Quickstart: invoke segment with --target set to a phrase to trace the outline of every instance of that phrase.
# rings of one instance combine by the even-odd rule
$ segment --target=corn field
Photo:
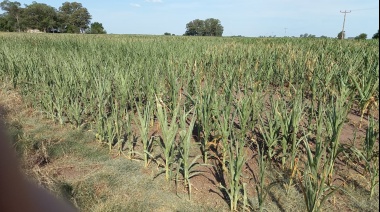
[[[93,132],[96,141],[106,145],[109,150],[127,158],[142,160],[145,167],[159,167],[169,184],[173,181],[183,185],[191,198],[193,179],[202,175],[206,167],[212,167],[224,179],[217,186],[226,196],[226,201],[232,211],[242,211],[265,210],[268,190],[279,184],[288,189],[298,185],[304,197],[304,207],[306,211],[322,211],[326,200],[345,189],[335,180],[337,161],[351,159],[346,163],[359,164],[362,175],[368,179],[369,198],[374,197],[378,187],[379,177],[378,153],[379,149],[378,110],[379,88],[379,53],[378,40],[354,41],[331,39],[253,38],[230,38],[99,35],[54,35],[0,34],[0,83],[7,83],[19,92],[31,107],[41,112],[58,123]],[[282,173],[283,178],[271,183],[267,176],[267,170],[273,168]],[[246,168],[253,163],[258,165],[253,181],[245,179],[250,175]],[[342,132],[349,124],[354,132],[348,136]],[[352,116],[359,118],[353,121]]]

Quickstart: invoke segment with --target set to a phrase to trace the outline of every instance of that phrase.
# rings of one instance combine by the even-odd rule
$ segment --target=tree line
[[[186,24],[186,32],[183,34],[186,36],[222,36],[224,29],[219,19],[209,18],[205,20],[196,19]]]
[[[366,33],[363,33],[359,34],[360,35],[354,37],[355,40],[363,40],[367,39],[368,35]],[[337,38],[340,39],[345,39],[346,36],[344,31],[342,31],[338,33]],[[379,39],[379,29],[378,32],[375,33],[372,37],[372,39]]]
[[[15,32],[23,32],[29,29],[37,29],[43,32],[74,33],[85,33],[102,34],[106,33],[101,23],[97,22],[90,24],[92,17],[88,10],[81,3],[75,2],[64,2],[58,9],[43,3],[38,3],[34,1],[30,5],[25,4],[24,7],[19,2],[15,1],[3,0],[0,4],[0,9],[5,12],[0,15],[0,31]]]

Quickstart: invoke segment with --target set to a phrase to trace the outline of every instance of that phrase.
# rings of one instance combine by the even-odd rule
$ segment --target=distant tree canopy
[[[365,33],[361,33],[361,34],[355,37],[355,39],[359,40],[363,40],[367,39],[367,34]]]
[[[98,22],[95,22],[91,24],[89,30],[86,32],[89,34],[106,34],[106,30],[105,32],[103,25],[102,24]]]
[[[58,18],[56,10],[52,7],[42,3],[33,2],[31,5],[27,5],[23,10],[22,20],[24,26],[27,26],[27,28],[37,29],[41,31],[48,31],[48,29],[51,29],[57,26],[58,22]]]
[[[224,29],[222,25],[221,24],[220,20],[212,18],[211,18],[204,20],[196,19],[186,24],[186,31],[184,35],[189,36],[222,36]]]
[[[346,32],[342,31],[338,33],[337,38],[340,39],[344,39],[345,37],[345,33]]]
[[[61,27],[63,27],[67,32],[72,33],[83,33],[89,26],[91,18],[91,16],[87,9],[83,7],[81,3],[73,2],[64,2],[58,11],[58,15],[61,21]]]
[[[379,39],[379,29],[378,32],[373,35],[372,38],[373,39]],[[0,22],[0,24],[1,24],[1,23]]]
[[[23,10],[20,3],[16,1],[17,2],[11,2],[7,0],[5,0],[0,3],[0,9],[6,12],[0,16],[2,20],[0,22],[4,22],[3,27],[6,29],[14,31],[21,31],[21,27],[22,14]]]
[[[3,0],[0,4],[0,8],[5,12],[0,15],[0,31],[19,32],[29,29],[37,29],[41,31],[48,32],[82,33],[90,31],[98,33],[106,33],[101,23],[97,22],[94,22],[94,29],[90,29],[91,16],[87,9],[77,2],[64,2],[58,9],[43,3],[38,3],[34,1],[32,4],[22,7],[18,1],[12,2],[8,0]]]
[[[306,34],[302,34],[301,33],[300,38],[315,38],[316,36],[311,34],[305,33]]]

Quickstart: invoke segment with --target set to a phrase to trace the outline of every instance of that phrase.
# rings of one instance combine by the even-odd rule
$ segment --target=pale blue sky
[[[379,29],[379,0],[109,0],[105,1],[85,0],[77,0],[92,13],[93,22],[97,21],[102,23],[108,33],[123,34],[156,34],[160,35],[166,32],[182,35],[185,31],[186,23],[195,19],[218,18],[224,27],[224,36],[239,35],[250,37],[276,35],[277,37],[284,36],[286,27],[286,35],[299,37],[300,34],[307,33],[318,36],[325,35],[331,37],[336,37],[338,32],[342,29],[344,15],[339,11],[352,10],[347,16],[345,29],[347,37],[352,37],[365,32],[371,37]],[[65,1],[49,0],[36,0],[40,3],[45,3],[57,8]],[[18,1],[24,4],[29,4],[33,1]]]

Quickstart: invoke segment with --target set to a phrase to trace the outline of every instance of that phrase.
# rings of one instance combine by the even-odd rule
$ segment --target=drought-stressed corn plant
[[[330,169],[331,171],[333,163],[330,162],[335,160],[334,154],[328,153],[329,142],[327,142],[328,136],[324,132],[326,127],[325,114],[325,110],[319,102],[317,117],[316,118],[316,126],[315,137],[312,138],[315,142],[315,148],[316,149],[312,150],[309,143],[312,139],[310,135],[307,139],[303,140],[304,145],[306,149],[307,159],[303,173],[303,178],[298,170],[297,173],[298,180],[301,186],[307,210],[311,212],[316,212],[321,210],[325,201],[336,191],[342,188],[334,186],[328,184]]]
[[[152,145],[153,139],[149,137],[149,132],[152,112],[152,108],[151,107],[150,102],[147,102],[144,109],[143,110],[139,109],[139,107],[136,103],[137,114],[138,118],[134,119],[139,121],[136,124],[139,129],[142,143],[143,145],[143,149],[141,154],[143,155],[144,166],[147,167],[149,163],[149,157],[152,157],[151,153],[152,151]]]
[[[265,142],[266,148],[267,148],[267,152],[269,159],[273,158],[275,154],[275,148],[277,148],[277,146],[280,136],[280,132],[281,128],[280,124],[276,119],[276,107],[274,102],[272,101],[273,103],[271,107],[271,113],[266,112],[266,123],[265,123],[263,118],[260,118],[260,123],[259,128]]]
[[[130,135],[129,130],[125,130],[129,128],[130,128],[129,115],[127,111],[120,108],[120,106],[119,102],[115,99],[114,102],[111,116],[110,118],[113,122],[113,124],[110,130],[112,130],[113,137],[109,142],[110,149],[115,145],[117,146],[118,154],[121,155],[123,150],[123,144],[125,143],[125,139]]]
[[[132,159],[135,155],[136,138],[132,130],[132,124],[130,116],[131,116],[127,110],[126,109],[121,119],[121,126],[119,130],[120,133],[124,133],[124,137],[122,134],[122,138],[118,140],[118,146],[119,154],[123,154],[125,156],[129,159]],[[125,150],[127,151],[125,155]]]
[[[51,91],[52,99],[53,109],[52,113],[54,118],[55,117],[58,120],[61,125],[64,124],[64,109],[67,102],[66,95],[66,89],[65,89],[62,87],[60,87],[56,86],[54,90],[55,91]]]
[[[306,206],[307,212],[316,212],[321,211],[324,203],[332,194],[341,188],[335,186],[329,185],[327,183],[329,176],[329,172],[331,169],[330,164],[326,157],[326,148],[323,143],[323,141],[317,140],[316,148],[314,156],[308,142],[309,141],[304,140],[305,147],[307,152],[307,161],[305,165],[305,169],[303,173],[303,179],[299,175],[299,182],[300,182]]]
[[[360,111],[361,117],[359,127],[360,128],[361,128],[362,120],[364,115],[367,109],[368,113],[369,114],[373,107],[377,105],[377,101],[375,96],[375,92],[378,90],[379,86],[379,79],[377,76],[376,78],[372,77],[366,80],[364,79],[357,79],[360,78],[355,75],[350,75],[350,76],[356,87],[359,96],[358,100],[361,112]]]
[[[216,95],[215,97],[215,92],[212,88],[212,86],[209,87],[211,88],[206,88],[205,93],[201,93],[196,107],[197,113],[197,132],[198,140],[200,140],[201,152],[202,150],[204,164],[205,163],[207,163],[208,157],[208,145],[210,134],[212,129],[213,117],[213,112],[215,101]]]
[[[221,144],[221,149],[219,148],[221,152],[221,155],[216,157],[221,161],[223,170],[227,171],[226,165],[227,163],[227,159],[230,147],[231,140],[230,142],[230,140],[233,128],[233,120],[235,116],[236,113],[233,114],[233,117],[231,121],[230,118],[230,109],[224,108],[227,110],[222,111],[218,120],[218,130],[220,138]],[[225,106],[228,107],[232,107],[230,106]]]
[[[298,152],[298,146],[303,138],[298,138],[298,135],[300,131],[301,126],[301,121],[303,117],[304,107],[303,102],[302,91],[297,90],[294,98],[291,102],[291,106],[290,107],[291,109],[289,113],[284,112],[282,116],[282,125],[283,125],[282,129],[284,129],[282,132],[285,138],[290,146],[290,169],[294,169],[295,163],[296,156]]]
[[[329,146],[329,160],[330,164],[329,177],[329,183],[331,183],[332,176],[334,171],[334,162],[340,153],[344,150],[340,144],[340,137],[342,129],[347,117],[351,105],[347,105],[347,100],[350,96],[350,92],[342,82],[341,86],[341,90],[340,95],[336,97],[332,97],[330,107],[329,106],[326,112],[327,118],[327,125],[326,130],[329,136],[328,140]]]
[[[247,158],[246,153],[244,147],[246,142],[239,140],[232,140],[228,146],[228,161],[227,170],[228,170],[227,174],[226,181],[228,188],[221,185],[219,186],[228,193],[230,207],[231,211],[238,210],[238,201],[244,196],[242,195],[243,185],[241,179],[243,171],[243,167],[246,162]]]
[[[304,109],[302,91],[294,88],[295,93],[288,104],[285,99],[279,100],[278,99],[278,103],[272,99],[272,107],[274,107],[272,114],[275,114],[275,121],[271,124],[278,125],[275,123],[279,123],[281,135],[281,140],[280,140],[282,151],[281,160],[282,158],[282,169],[286,171],[288,180],[284,185],[287,192],[289,192],[290,187],[293,186],[293,182],[297,166],[298,159],[297,158],[298,150],[300,142],[304,139],[305,135],[301,136],[301,121],[303,117]],[[288,161],[289,166],[287,167],[285,166]]]
[[[253,94],[249,95],[247,92],[241,99],[239,99],[235,106],[239,120],[239,129],[240,127],[239,133],[237,136],[242,139],[245,139],[247,135],[246,134],[251,130],[253,129],[249,129],[253,126],[253,123],[257,117],[256,118],[256,114],[259,112],[257,111],[255,106],[257,106],[259,101],[257,97]]]
[[[366,130],[366,134],[362,147],[362,149],[358,149],[354,147],[353,146],[353,151],[355,154],[359,159],[364,161],[365,174],[369,174],[370,180],[369,185],[370,183],[370,198],[372,198],[374,194],[376,186],[379,184],[379,158],[378,153],[379,155],[378,148],[376,152],[376,141],[378,141],[379,133],[378,128],[376,128],[376,124],[375,123],[374,118],[371,117],[369,120],[367,129]]]
[[[201,174],[201,172],[194,170],[196,166],[201,165],[196,161],[202,156],[200,155],[195,156],[190,162],[191,140],[192,132],[194,127],[196,114],[193,112],[189,126],[188,127],[186,122],[189,116],[192,111],[187,112],[184,110],[180,118],[180,127],[179,134],[180,138],[179,149],[180,156],[179,165],[179,171],[182,175],[184,179],[184,184],[188,191],[189,199],[191,200],[192,185],[190,180],[191,178]]]
[[[266,183],[266,179],[267,175],[266,171],[267,165],[267,159],[268,159],[264,153],[264,151],[257,143],[258,151],[258,160],[257,158],[259,170],[258,176],[259,177],[255,179],[256,182],[255,189],[257,193],[257,197],[259,205],[259,211],[264,211],[265,202],[266,198],[270,191],[277,183],[278,182],[273,182],[269,184]]]
[[[156,97],[156,103],[157,117],[160,124],[161,131],[162,135],[162,143],[161,143],[163,151],[163,157],[165,165],[164,166],[165,172],[165,176],[166,180],[170,180],[171,176],[171,167],[175,157],[175,140],[178,130],[177,118],[179,110],[179,106],[178,104],[172,113],[170,118],[168,115],[166,106],[159,97]],[[169,117],[171,120],[169,124]]]

